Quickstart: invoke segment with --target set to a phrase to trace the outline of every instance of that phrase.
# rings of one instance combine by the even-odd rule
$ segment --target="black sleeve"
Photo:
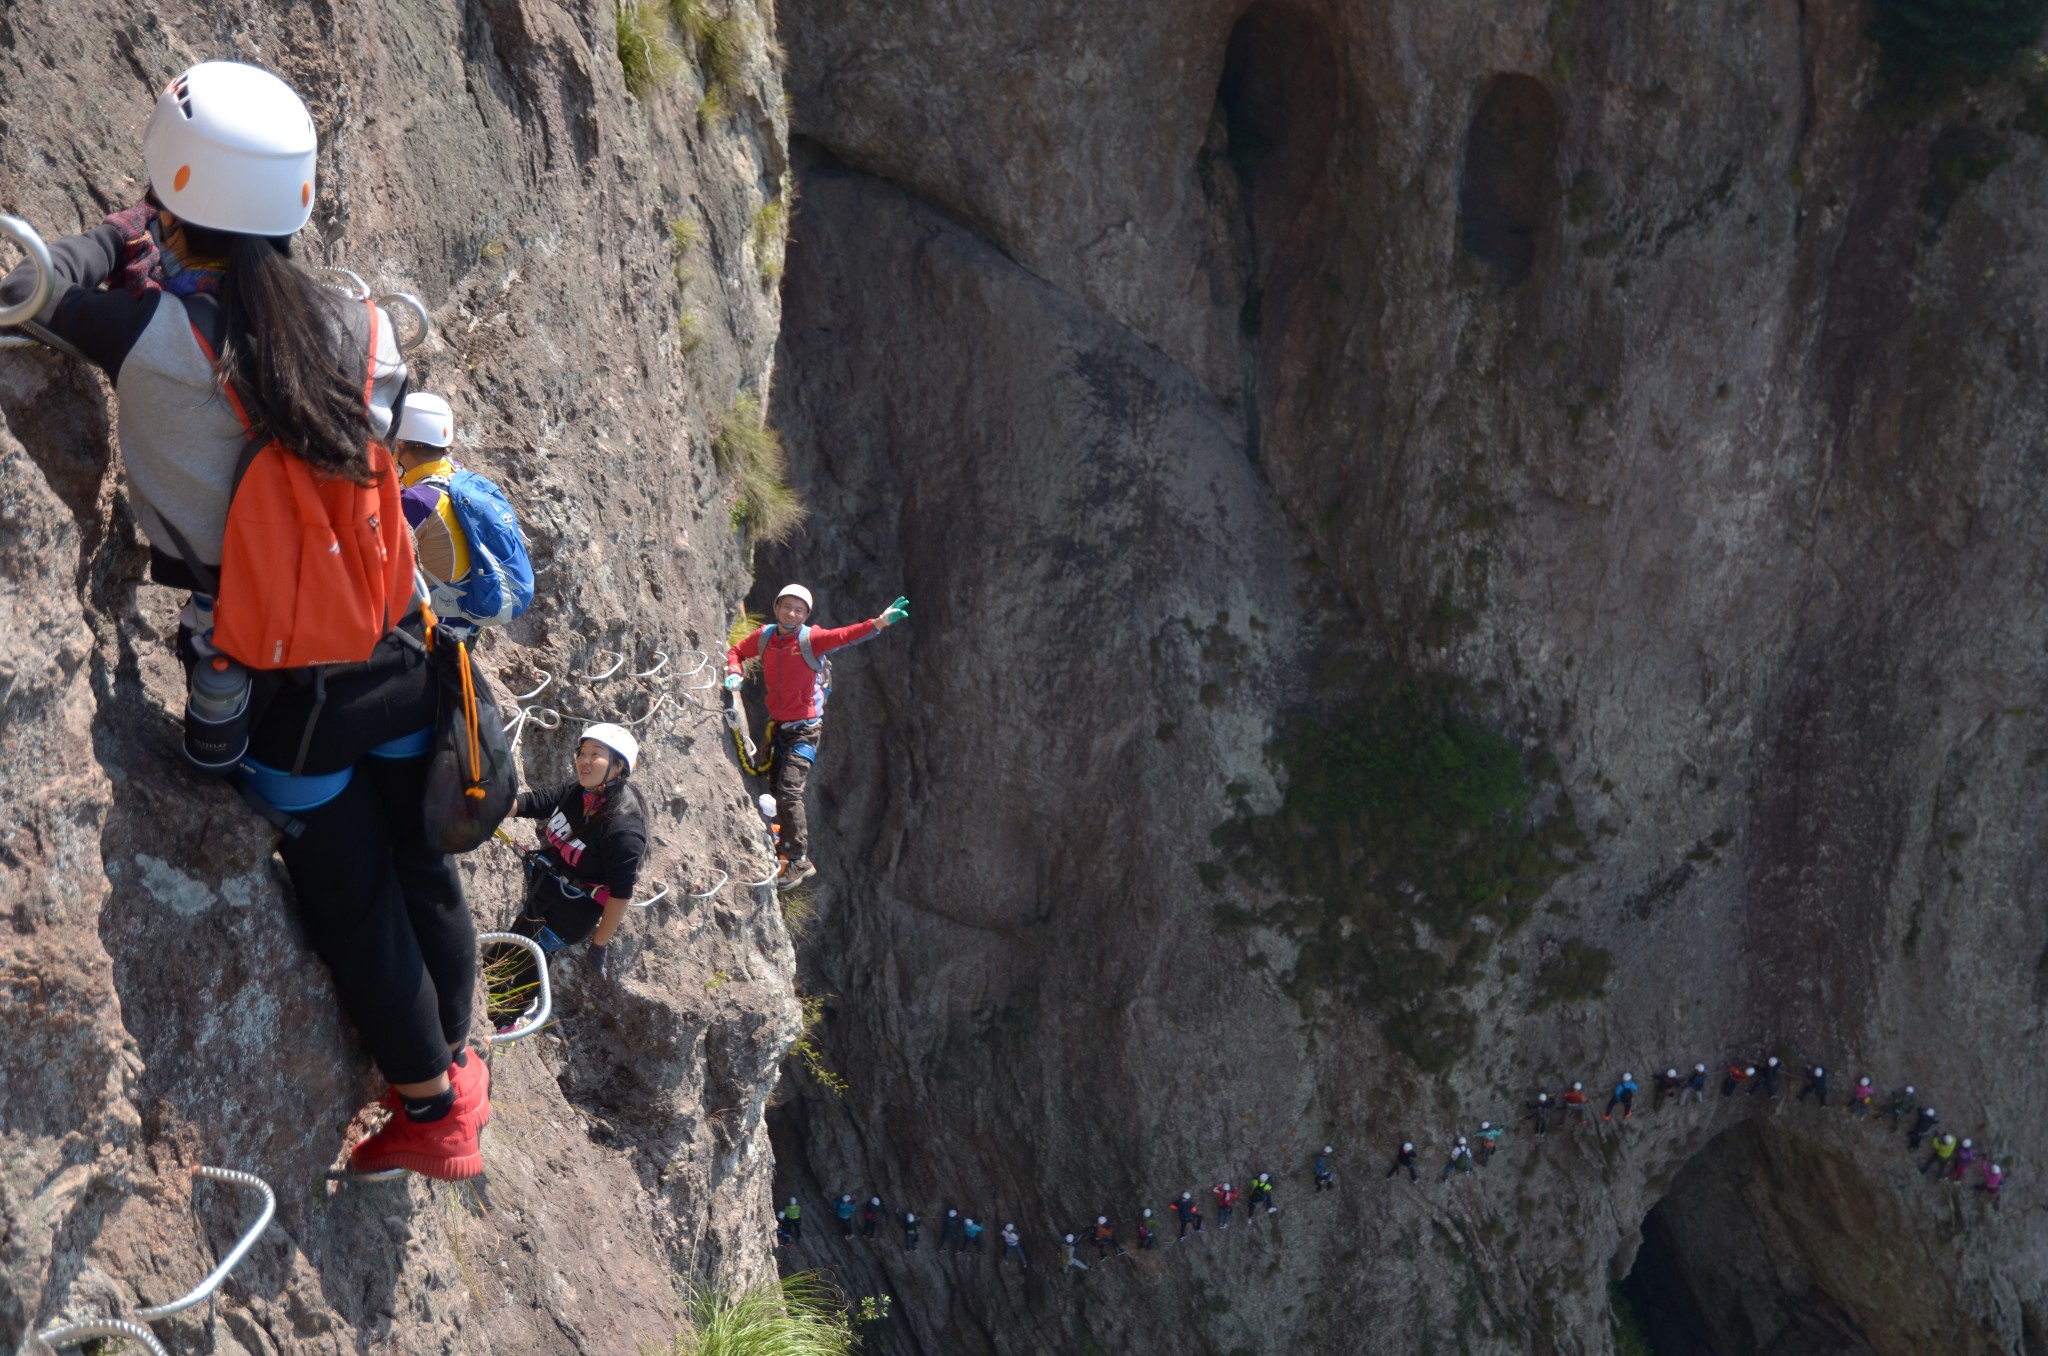
[[[113,376],[153,316],[161,295],[153,291],[137,297],[122,289],[98,290],[120,267],[124,243],[119,227],[104,223],[87,232],[50,243],[53,276],[51,299],[37,319]],[[20,299],[32,288],[33,266],[25,263],[12,270],[0,284],[0,300]]]
[[[646,832],[643,820],[636,816],[618,820],[608,827],[603,882],[615,902],[630,899],[637,884],[638,873],[646,850]]]
[[[570,786],[558,786],[539,790],[520,791],[510,817],[538,820],[548,818],[560,804]]]

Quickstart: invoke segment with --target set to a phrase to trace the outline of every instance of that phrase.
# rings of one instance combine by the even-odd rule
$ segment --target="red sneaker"
[[[475,1123],[479,1132],[490,1123],[491,1116],[489,1101],[491,1074],[489,1066],[478,1051],[471,1049],[466,1051],[466,1066],[452,1061],[448,1073],[456,1093],[456,1106],[452,1114],[472,1113],[479,1103],[481,1108]]]
[[[422,1123],[411,1120],[404,1112],[402,1098],[392,1089],[384,1099],[392,1114],[382,1128],[359,1144],[350,1157],[350,1170],[360,1173],[375,1173],[398,1167],[445,1181],[467,1180],[483,1172],[475,1105],[465,1108],[459,1092],[455,1109],[437,1121]]]

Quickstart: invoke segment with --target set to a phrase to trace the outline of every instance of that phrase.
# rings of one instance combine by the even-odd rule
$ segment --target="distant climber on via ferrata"
[[[748,659],[760,658],[770,729],[768,740],[773,750],[771,785],[777,808],[782,861],[775,881],[779,887],[796,886],[816,873],[809,852],[805,789],[822,736],[822,719],[831,687],[829,651],[868,640],[909,617],[908,600],[900,596],[873,619],[838,628],[814,628],[807,623],[815,605],[811,592],[800,584],[789,584],[775,597],[773,623],[756,629],[728,648],[725,688],[736,695],[743,682],[741,667]]]

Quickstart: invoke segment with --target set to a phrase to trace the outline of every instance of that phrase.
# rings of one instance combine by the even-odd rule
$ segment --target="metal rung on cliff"
[[[47,303],[53,289],[53,266],[46,244],[30,224],[19,217],[0,215],[0,233],[18,245],[27,255],[34,267],[35,282],[28,296],[18,303],[0,310],[0,327],[18,329],[24,333],[0,336],[0,347],[17,348],[40,344],[87,362],[83,353],[37,322],[35,318]]]
[[[629,906],[636,908],[648,908],[659,902],[671,893],[672,887],[669,883],[657,880],[655,884],[661,886],[655,894],[644,900],[628,900]]]
[[[478,944],[501,943],[515,945],[527,950],[535,960],[539,989],[538,1002],[524,1014],[524,1020],[510,1030],[496,1035],[491,1043],[495,1046],[514,1043],[532,1036],[548,1023],[552,1007],[552,992],[548,969],[548,956],[537,941],[511,932],[492,932],[478,934]]]
[[[229,1252],[199,1284],[185,1295],[169,1303],[135,1311],[136,1319],[153,1322],[194,1307],[210,1299],[232,1271],[242,1260],[267,1228],[276,1212],[276,1197],[270,1186],[255,1175],[235,1170],[203,1165],[194,1169],[194,1175],[259,1192],[263,1198],[263,1206],[258,1217]]]
[[[125,1338],[138,1343],[152,1356],[169,1356],[165,1349],[150,1330],[138,1324],[118,1319],[98,1319],[55,1327],[37,1334],[22,1348],[21,1356],[41,1356],[90,1341],[107,1338]]]

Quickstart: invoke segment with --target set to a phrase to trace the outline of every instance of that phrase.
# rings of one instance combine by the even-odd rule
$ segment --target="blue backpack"
[[[502,625],[526,612],[534,597],[534,573],[516,515],[502,489],[485,475],[459,468],[450,477],[432,479],[449,495],[457,522],[467,540],[471,571],[459,588],[459,608],[468,619],[481,625]]]

